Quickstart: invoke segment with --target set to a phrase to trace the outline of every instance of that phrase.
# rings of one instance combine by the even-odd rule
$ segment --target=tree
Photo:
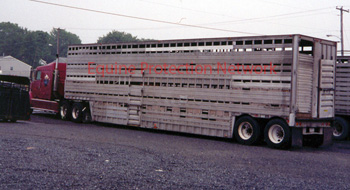
[[[20,27],[16,24],[15,24],[8,22],[2,22],[4,23],[0,23],[0,48],[1,54],[7,55],[11,55],[17,58],[22,58],[23,54],[23,46],[29,42],[24,41],[24,37],[29,32],[25,29]]]
[[[0,23],[0,55],[10,55],[30,65],[34,68],[38,65],[39,60],[42,59],[48,62],[54,61],[56,56],[57,38],[57,31],[58,30],[54,29],[49,33],[41,31],[30,31],[15,24],[8,22]],[[59,48],[60,52],[60,56],[66,57],[67,53],[68,45],[73,44],[81,44],[80,38],[75,34],[68,32],[64,30],[60,30],[60,46]]]
[[[24,42],[28,42],[23,48],[23,56],[22,61],[32,65],[35,69],[39,64],[38,63],[40,59],[47,60],[47,61],[56,59],[55,58],[55,56],[51,54],[50,48],[49,46],[50,40],[50,36],[48,33],[41,31],[36,31],[32,32],[28,32],[28,33],[24,38]]]
[[[126,42],[133,42],[149,40],[147,39],[138,39],[137,36],[133,36],[129,33],[121,32],[114,30],[113,31],[108,33],[108,34],[103,36],[98,39],[97,43],[109,43]]]
[[[77,35],[67,31],[60,29],[59,34],[59,56],[63,57],[67,57],[68,45],[77,44],[81,44],[81,40],[80,39]],[[56,55],[57,51],[57,29],[54,28],[50,33],[51,38],[50,39],[50,44],[52,45],[51,54],[52,55]]]

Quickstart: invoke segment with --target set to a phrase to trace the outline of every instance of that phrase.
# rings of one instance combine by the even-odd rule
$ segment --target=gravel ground
[[[309,148],[286,150],[288,151],[270,149],[266,145],[256,146],[243,146],[228,140],[147,130],[104,124],[76,124],[71,122],[59,120],[48,114],[37,114],[32,116],[32,120],[13,123],[0,122],[0,189],[350,189],[350,141],[336,142],[332,147],[324,148]]]

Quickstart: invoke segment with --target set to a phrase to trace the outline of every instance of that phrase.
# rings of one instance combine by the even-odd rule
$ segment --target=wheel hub
[[[240,124],[238,128],[238,133],[240,137],[244,140],[247,140],[251,138],[253,134],[253,129],[252,125],[248,122],[244,122]]]
[[[269,138],[273,143],[277,144],[282,142],[285,136],[284,130],[281,125],[276,124],[274,125],[272,125],[269,130],[268,133]]]

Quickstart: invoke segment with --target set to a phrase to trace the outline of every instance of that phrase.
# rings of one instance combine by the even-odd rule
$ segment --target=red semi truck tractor
[[[66,74],[66,63],[60,63],[57,61],[44,66],[37,67],[32,77],[31,90],[30,94],[31,102],[31,108],[33,109],[56,113],[61,119],[65,120],[69,120],[71,119],[76,122],[87,122],[91,120],[90,114],[88,109],[88,105],[81,102],[76,103],[78,104],[73,104],[64,98],[65,91],[64,90],[65,86]]]
[[[55,61],[47,65],[38,67],[35,71],[32,79],[30,96],[31,98],[31,106],[36,109],[46,111],[53,112],[59,114],[60,110],[60,103],[61,105],[64,98],[64,86],[66,75],[66,63],[57,63],[57,72],[55,72],[56,65]],[[57,78],[55,77],[55,73],[57,73]],[[56,82],[56,89],[54,88]]]

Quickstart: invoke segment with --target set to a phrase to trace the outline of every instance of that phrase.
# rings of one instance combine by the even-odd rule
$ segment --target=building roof
[[[24,64],[22,65],[25,66],[29,68],[33,67],[32,66],[15,58],[11,56],[1,56],[0,59],[0,64],[10,64],[14,62],[20,63]]]

